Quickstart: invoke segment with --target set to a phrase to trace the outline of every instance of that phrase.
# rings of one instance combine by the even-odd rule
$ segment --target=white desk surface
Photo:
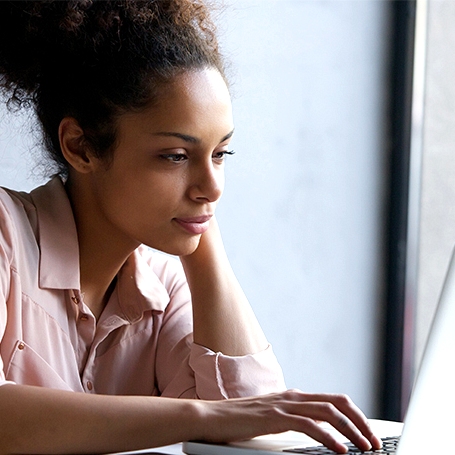
[[[125,452],[120,452],[111,455],[128,455],[145,454],[168,455],[183,455],[182,448],[182,443],[172,445],[154,448]]]

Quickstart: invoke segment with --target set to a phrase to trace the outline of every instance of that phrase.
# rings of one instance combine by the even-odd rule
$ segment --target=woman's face
[[[233,122],[230,96],[224,80],[217,70],[208,69],[181,74],[163,88],[163,93],[155,105],[139,113],[126,113],[120,117],[117,131],[118,139],[112,162],[108,167],[101,161],[89,178],[90,198],[97,214],[97,229],[119,241],[142,243],[154,248],[176,255],[188,254],[194,251],[202,234],[206,231],[224,187],[224,160],[233,131]]]

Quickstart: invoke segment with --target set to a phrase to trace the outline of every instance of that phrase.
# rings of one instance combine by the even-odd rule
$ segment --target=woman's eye
[[[183,154],[164,154],[160,157],[171,162],[181,162],[187,159],[187,155]]]
[[[226,155],[232,155],[235,153],[232,149],[231,151],[223,151],[217,152],[213,154],[213,158],[217,160],[222,161],[225,159]]]

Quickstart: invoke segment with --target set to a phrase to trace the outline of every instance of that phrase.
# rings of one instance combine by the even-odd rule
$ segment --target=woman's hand
[[[333,434],[319,424],[322,421],[327,422],[352,442],[361,450],[379,449],[382,445],[380,439],[372,433],[368,420],[348,396],[331,394],[309,394],[296,390],[289,390],[284,392],[251,398],[235,399],[217,402],[209,402],[205,440],[213,442],[229,442],[247,439],[263,434],[278,433],[290,430],[303,432],[338,453],[344,453],[348,450],[345,445],[336,440]]]

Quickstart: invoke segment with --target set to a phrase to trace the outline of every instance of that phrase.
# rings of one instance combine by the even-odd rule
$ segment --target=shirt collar
[[[59,177],[55,177],[46,184],[37,188],[30,193],[37,211],[40,258],[39,282],[40,288],[61,289],[80,289],[79,251],[77,231],[72,209],[62,181]],[[141,318],[144,311],[150,310],[163,311],[170,300],[167,290],[142,255],[148,250],[146,246],[141,246],[132,253],[119,272],[117,278],[117,289],[121,310],[130,323]]]
[[[151,310],[163,312],[170,300],[169,294],[163,283],[159,279],[143,256],[148,254],[146,246],[141,246],[133,252],[122,267],[117,276],[117,287],[119,305],[124,315],[130,323],[134,322],[140,319],[145,311]]]
[[[62,181],[59,177],[55,177],[46,184],[37,188],[30,193],[37,210],[38,230],[40,249],[40,259],[39,284],[41,288],[64,289],[79,289],[80,285],[79,260],[79,251],[76,226],[71,206]]]

